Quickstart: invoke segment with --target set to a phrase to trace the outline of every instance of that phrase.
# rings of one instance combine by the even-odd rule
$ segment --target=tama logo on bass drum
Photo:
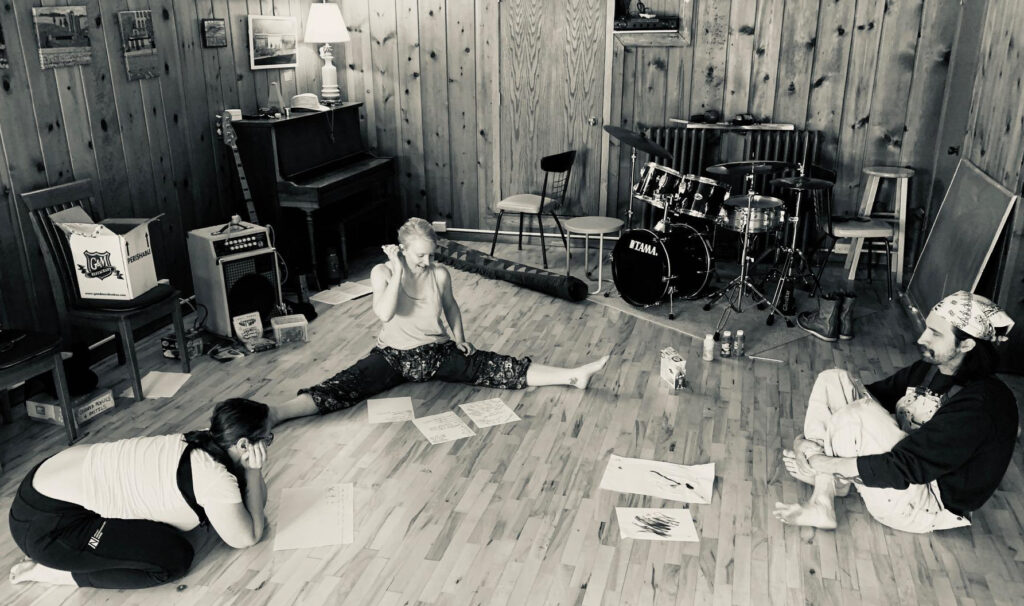
[[[657,256],[657,251],[654,245],[636,240],[630,240],[628,247],[633,250],[635,250],[648,255]]]

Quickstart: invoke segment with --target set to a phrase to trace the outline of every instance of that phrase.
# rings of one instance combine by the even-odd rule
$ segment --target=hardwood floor
[[[180,582],[147,591],[121,592],[0,583],[0,603],[23,604],[509,604],[1017,604],[1024,603],[1024,477],[1020,447],[998,493],[975,515],[973,527],[920,536],[898,533],[874,522],[854,494],[837,502],[839,529],[811,534],[780,524],[770,515],[774,501],[804,499],[810,490],[786,475],[779,452],[799,432],[811,384],[819,371],[842,366],[871,382],[916,359],[909,323],[896,304],[858,323],[855,339],[831,344],[807,337],[767,353],[783,364],[735,358],[701,362],[701,343],[605,306],[572,303],[453,270],[468,336],[477,346],[570,367],[610,352],[612,360],[586,391],[559,387],[504,391],[435,382],[399,386],[389,394],[412,396],[418,416],[448,411],[467,401],[500,396],[523,420],[475,432],[475,437],[432,447],[412,424],[368,425],[364,406],[322,417],[300,419],[278,427],[268,466],[270,533],[258,546],[234,551],[212,533],[193,532],[200,546],[193,570]],[[312,341],[222,364],[207,357],[193,363],[193,377],[174,398],[133,403],[119,398],[117,408],[86,425],[86,442],[182,431],[204,426],[213,402],[236,395],[277,403],[356,360],[372,346],[379,326],[368,297],[323,311],[310,326]],[[615,506],[685,506],[655,498],[604,491],[597,488],[610,453],[684,463],[716,462],[715,491],[710,505],[691,505],[700,543],[661,543],[619,539]],[[281,489],[323,482],[355,484],[355,543],[343,546],[274,552],[272,548]],[[6,511],[21,479],[33,464],[63,447],[61,429],[22,418],[0,429],[0,509]],[[658,378],[658,351],[671,344],[687,358],[690,387],[674,394]],[[176,371],[177,365],[159,357],[159,346],[152,338],[140,345],[143,368]],[[22,557],[5,525],[0,534],[0,563],[9,567]],[[501,245],[497,255],[537,264],[539,248]],[[124,370],[107,361],[95,367],[104,382],[125,389]],[[861,297],[885,297],[883,284],[855,284]],[[549,245],[550,265],[562,268],[563,254]]]

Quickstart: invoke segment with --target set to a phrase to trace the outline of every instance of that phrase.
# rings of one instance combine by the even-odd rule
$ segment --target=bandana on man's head
[[[937,313],[965,333],[975,338],[988,341],[998,342],[1007,341],[1006,335],[1015,323],[1003,310],[990,300],[982,296],[963,291],[959,291],[944,298],[932,308],[932,312]]]

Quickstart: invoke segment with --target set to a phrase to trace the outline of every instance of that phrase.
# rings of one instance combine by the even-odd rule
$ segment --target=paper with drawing
[[[667,541],[677,541],[698,542],[699,538],[689,509],[645,508],[633,508],[617,507],[616,512],[621,538]]]
[[[715,463],[699,465],[682,465],[658,461],[622,457],[612,454],[610,458],[600,485],[602,489],[653,496],[677,501],[706,504],[711,502]]]
[[[273,547],[274,551],[316,547],[328,545],[350,544],[354,541],[353,520],[353,484],[347,483],[325,486],[292,487],[284,489],[276,517],[278,523]]]

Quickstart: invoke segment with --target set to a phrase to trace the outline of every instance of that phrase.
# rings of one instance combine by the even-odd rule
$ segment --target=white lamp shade
[[[341,42],[346,42],[351,39],[341,14],[339,6],[331,1],[325,3],[315,3],[310,6],[305,32],[304,42],[321,44]]]

